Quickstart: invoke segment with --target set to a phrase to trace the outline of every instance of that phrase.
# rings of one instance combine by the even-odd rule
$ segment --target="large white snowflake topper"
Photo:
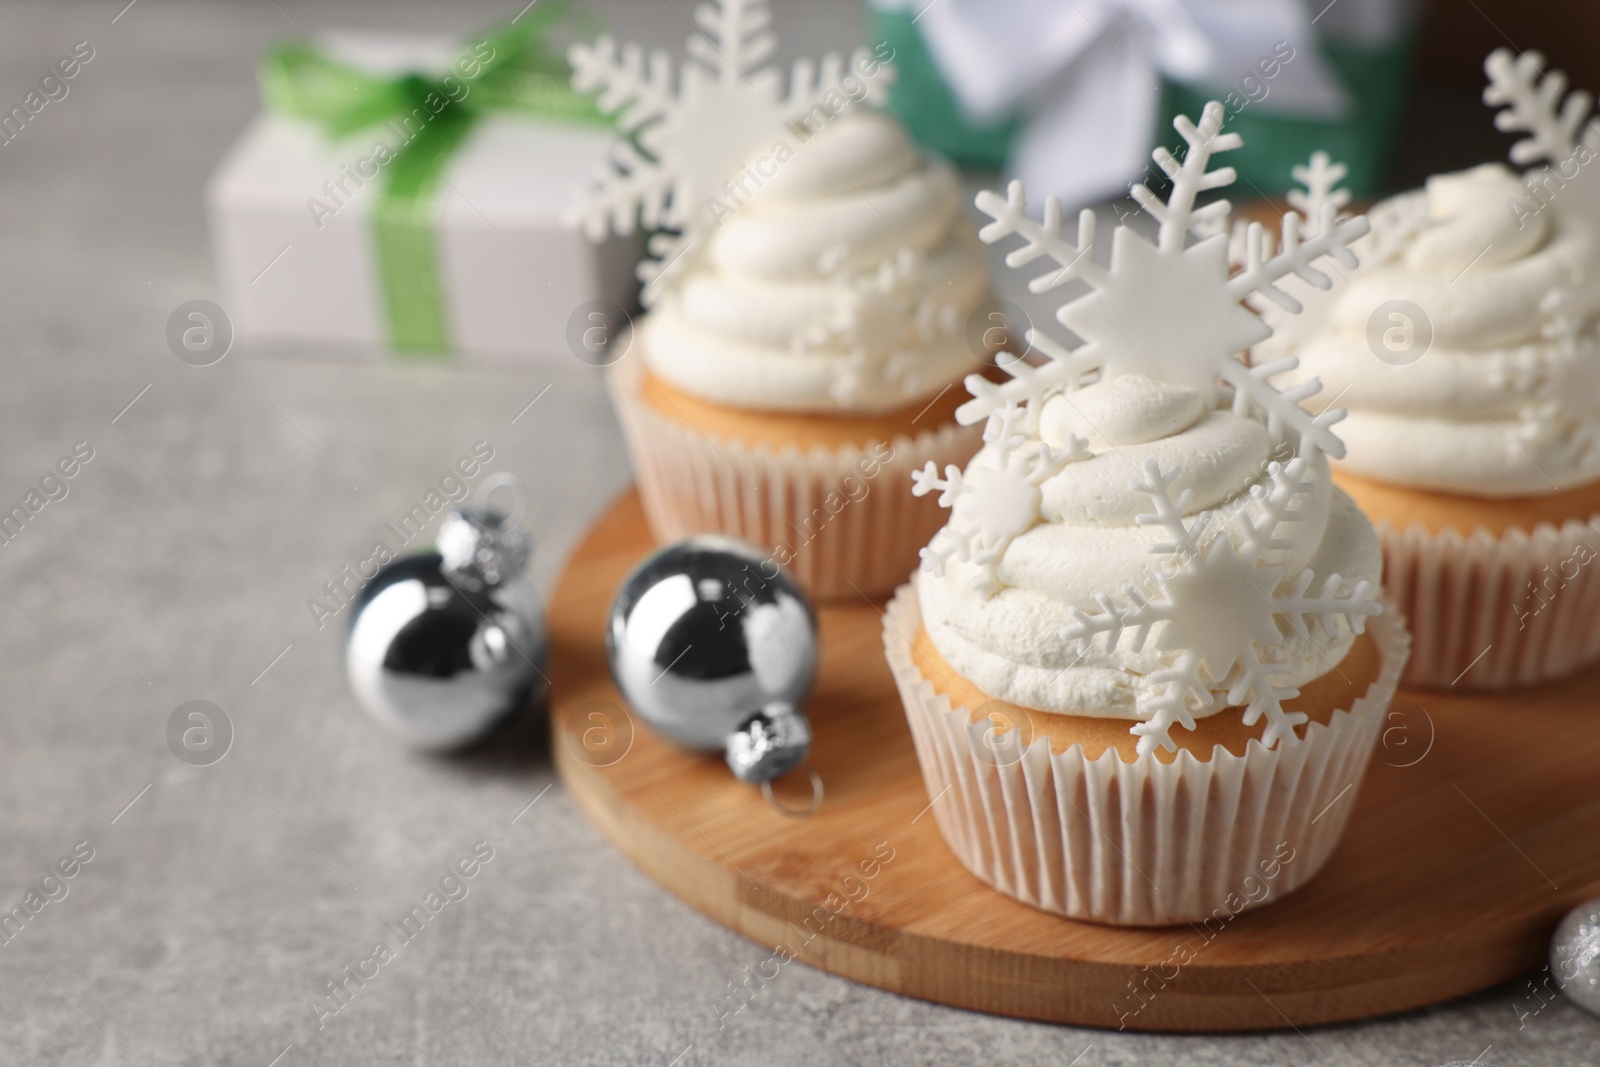
[[[1174,125],[1189,147],[1181,162],[1163,147],[1154,152],[1155,161],[1173,182],[1166,202],[1141,185],[1133,187],[1134,198],[1160,223],[1155,244],[1123,225],[1115,228],[1108,268],[1095,262],[1095,214],[1088,208],[1080,213],[1076,243],[1062,236],[1060,202],[1047,201],[1042,222],[1028,217],[1022,183],[1013,182],[1004,198],[991,191],[980,192],[975,203],[992,219],[979,233],[991,245],[1015,233],[1027,243],[1007,256],[1007,265],[1017,268],[1047,257],[1057,268],[1030,281],[1030,291],[1043,293],[1079,279],[1092,291],[1060,306],[1055,317],[1086,343],[1070,351],[1035,328],[1026,339],[1047,358],[1037,368],[1018,361],[1007,368],[1012,380],[997,384],[975,374],[965,382],[974,398],[958,409],[957,420],[970,425],[1017,401],[1035,407],[1055,392],[1131,373],[1179,383],[1221,400],[1229,388],[1237,411],[1260,410],[1275,436],[1293,430],[1302,445],[1342,457],[1343,445],[1329,428],[1345,414],[1337,408],[1312,417],[1299,403],[1321,389],[1315,378],[1289,391],[1278,391],[1268,380],[1299,364],[1293,357],[1255,368],[1241,357],[1273,331],[1244,301],[1258,295],[1294,314],[1301,303],[1274,283],[1292,275],[1321,290],[1333,282],[1312,265],[1325,256],[1352,268],[1357,262],[1347,246],[1368,232],[1365,218],[1339,219],[1337,203],[1324,202],[1311,237],[1295,212],[1284,214],[1280,251],[1269,253],[1263,226],[1250,224],[1241,269],[1230,272],[1228,236],[1216,226],[1232,209],[1225,199],[1196,207],[1198,194],[1230,185],[1236,176],[1232,168],[1208,169],[1212,154],[1241,146],[1239,134],[1221,132],[1225,109],[1216,101],[1207,105],[1198,126],[1180,115]]]
[[[1070,462],[1091,457],[1086,440],[1074,437],[1059,451],[1040,441],[1036,453],[1021,448],[1030,438],[1017,430],[1026,417],[1019,405],[1011,404],[996,413],[985,427],[984,439],[991,449],[981,454],[965,474],[956,465],[947,465],[942,479],[933,460],[913,475],[913,494],[920,497],[939,490],[938,504],[952,510],[952,519],[921,552],[924,567],[941,577],[950,558],[975,564],[979,571],[970,586],[987,599],[1002,588],[996,573],[1002,556],[1012,540],[1038,522],[1042,483],[1060,472]]]
[[[848,62],[833,52],[816,62],[804,58],[793,63],[786,92],[779,71],[768,64],[776,43],[767,0],[711,0],[696,7],[693,19],[701,33],[690,37],[675,92],[671,58],[659,49],[646,58],[639,45],[620,45],[609,35],[569,49],[574,86],[582,92],[598,91],[597,104],[605,114],[616,113],[619,130],[630,139],[617,142],[609,164],[573,214],[596,240],[609,229],[625,235],[639,225],[676,231],[655,236],[648,251],[659,260],[655,268],[640,267],[650,297],[679,270],[674,269],[695,244],[695,237],[714,221],[710,203],[733,195],[738,204],[755,191],[737,180],[750,163],[778,142],[820,106],[833,115],[848,102],[879,100],[889,79],[887,68],[872,67],[866,49],[857,49]],[[851,69],[876,71],[846,88]]]
[[[845,402],[873,385],[891,383],[907,394],[915,394],[936,383],[921,381],[929,362],[922,351],[925,345],[960,334],[962,312],[958,303],[928,295],[937,290],[927,283],[934,270],[910,247],[902,247],[897,254],[869,268],[843,273],[832,283],[832,311],[816,321],[794,339],[793,348],[802,353],[822,346],[844,352],[848,361],[845,371],[836,377],[831,388],[836,398]]]
[[[1243,505],[1231,518],[1204,511],[1187,527],[1183,515],[1193,493],[1186,489],[1174,500],[1169,491],[1181,472],[1177,469],[1164,473],[1152,459],[1143,468],[1145,480],[1130,487],[1152,499],[1155,513],[1138,517],[1139,524],[1161,526],[1168,539],[1149,548],[1165,562],[1153,571],[1156,595],[1144,596],[1130,584],[1123,585],[1120,600],[1100,593],[1095,614],[1072,608],[1073,622],[1060,632],[1063,638],[1084,643],[1103,636],[1106,651],[1114,651],[1125,636],[1135,653],[1151,642],[1163,655],[1164,667],[1146,676],[1136,706],[1144,719],[1133,727],[1139,755],[1176,747],[1170,735],[1174,726],[1195,729],[1194,713],[1216,708],[1220,690],[1231,706],[1245,701],[1243,721],[1248,727],[1266,718],[1261,741],[1268,747],[1298,743],[1295,727],[1307,722],[1307,715],[1284,708],[1299,692],[1278,682],[1281,665],[1271,654],[1290,634],[1308,640],[1314,621],[1328,637],[1336,635],[1340,619],[1357,635],[1364,630],[1366,617],[1382,612],[1364,580],[1342,593],[1345,581],[1331,573],[1313,594],[1314,573],[1307,567],[1285,586],[1285,567],[1272,563],[1270,554],[1293,546],[1282,527],[1303,517],[1296,504],[1312,489],[1305,455],[1284,462],[1270,464],[1265,481],[1252,487]]]

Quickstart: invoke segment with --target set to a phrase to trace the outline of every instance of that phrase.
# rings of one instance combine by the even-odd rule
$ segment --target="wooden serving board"
[[[879,604],[821,608],[823,648],[819,681],[808,708],[816,733],[811,761],[826,785],[825,802],[811,818],[786,818],[728,772],[718,757],[679,750],[630,718],[608,677],[602,635],[608,603],[626,573],[652,546],[635,493],[613,504],[575,553],[551,603],[554,757],[568,788],[615,845],[672,893],[753,940],[850,979],[948,1005],[1017,1017],[1111,1028],[1205,1031],[1282,1028],[1395,1012],[1475,991],[1540,966],[1552,928],[1567,909],[1600,892],[1600,670],[1542,689],[1489,696],[1425,691],[1402,692],[1362,789],[1346,838],[1320,875],[1293,896],[1238,916],[1208,937],[1195,928],[1121,929],[1065,920],[1018,903],[976,880],[950,854],[934,822],[900,703],[881,653]]]

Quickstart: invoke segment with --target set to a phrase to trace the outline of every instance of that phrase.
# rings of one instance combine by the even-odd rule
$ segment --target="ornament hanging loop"
[[[504,526],[519,526],[526,516],[529,504],[526,488],[516,475],[508,471],[496,471],[485,477],[476,490],[473,497],[473,506],[487,513],[499,516]],[[510,509],[503,510],[495,504],[496,494],[503,490],[508,490],[510,494]]]
[[[804,818],[813,814],[821,807],[824,796],[824,784],[818,772],[808,764],[795,769],[803,772],[809,777],[812,794],[809,804],[803,808],[790,808],[778,799],[772,785],[772,780],[765,780],[760,783],[760,790],[764,798],[771,807],[782,815],[792,818]]]

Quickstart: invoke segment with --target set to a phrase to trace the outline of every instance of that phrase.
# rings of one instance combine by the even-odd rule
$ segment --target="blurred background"
[[[1190,1038],[1083,1031],[973,1015],[901,998],[798,966],[726,1026],[715,1011],[730,981],[768,954],[660,890],[607,845],[555,782],[537,723],[492,749],[445,760],[409,752],[362,717],[344,685],[340,656],[346,610],[329,589],[470,456],[519,478],[529,494],[535,583],[548,596],[566,554],[631,473],[597,370],[567,343],[567,322],[578,298],[632,299],[615,251],[561,245],[558,191],[489,160],[450,217],[496,261],[482,284],[512,318],[477,351],[390,352],[371,263],[338,258],[354,213],[335,212],[315,257],[272,229],[273,198],[304,176],[311,137],[250,147],[264,108],[257,71],[273,47],[331,34],[420,33],[453,42],[518,15],[518,6],[486,3],[98,0],[0,4],[0,110],[23,109],[0,145],[0,302],[5,314],[0,506],[29,512],[0,543],[0,908],[10,909],[67,856],[81,861],[75,877],[0,948],[0,1061],[19,1064],[260,1065],[419,1063],[712,1063],[1435,1064],[1454,1059],[1544,1065],[1593,1062],[1593,1022],[1562,1001],[1523,1025],[1510,987],[1401,1017],[1301,1034]],[[1301,89],[1310,111],[1280,110],[1299,58],[1267,77],[1249,56],[1232,77],[1261,148],[1250,164],[1262,194],[1277,196],[1306,145],[1339,137],[1367,197],[1415,185],[1430,173],[1504,158],[1508,143],[1480,102],[1483,56],[1493,48],[1540,49],[1579,86],[1600,86],[1600,11],[1588,3],[1439,0],[1426,4],[1309,0],[1299,56],[1321,56],[1324,82]],[[922,33],[940,9],[839,0],[779,0],[779,59],[893,39],[915,93],[896,102],[918,135],[969,162],[973,188],[992,183],[1027,125],[1063,103],[1058,88],[1085,74],[1063,57],[974,90],[1021,103],[981,117],[962,110],[959,73]],[[371,950],[380,930],[483,842],[492,854],[461,898],[331,1019],[313,1003]],[[689,0],[616,1],[575,7],[576,24],[681,53]],[[192,699],[212,702],[227,725],[223,755],[197,766],[169,742],[173,711]],[[1209,93],[1151,68],[1137,97],[1152,138],[1170,113]],[[274,321],[299,284],[324,294],[329,311],[311,323]],[[182,344],[195,300],[220,308],[208,327],[237,337]],[[582,146],[552,138],[507,144],[566,166]],[[1183,40],[1138,39],[1176,69],[1194,61]],[[62,490],[34,490],[70,454],[79,465]],[[544,254],[583,265],[540,281]],[[296,226],[306,223],[303,189],[287,197]],[[1222,19],[1234,4],[1179,4]],[[541,294],[558,283],[575,286],[564,304]],[[1019,296],[1018,279],[995,273],[1003,295]]]

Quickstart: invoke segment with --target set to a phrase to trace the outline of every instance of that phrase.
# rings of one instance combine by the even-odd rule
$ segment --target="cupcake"
[[[1061,234],[1059,205],[1048,203],[1043,223],[1027,218],[1022,187],[977,198],[994,222],[981,232],[987,242],[1022,235],[1012,265],[1051,260],[1035,290],[1086,281],[1092,292],[1063,306],[1057,317],[1087,343],[1070,351],[1036,332],[1029,337],[1048,359],[1001,384],[974,377],[958,419],[985,424],[983,448],[966,467],[919,471],[913,489],[951,507],[949,523],[927,545],[922,568],[891,602],[883,634],[936,819],[951,850],[978,878],[1033,906],[1075,918],[1135,925],[1214,921],[1289,893],[1319,870],[1339,841],[1407,652],[1404,624],[1376,598],[1383,562],[1374,531],[1348,496],[1333,485],[1326,453],[1338,453],[1337,411],[1313,416],[1299,406],[1312,387],[1281,393],[1239,358],[1267,329],[1241,302],[1291,274],[1328,284],[1313,264],[1324,255],[1349,264],[1347,243],[1366,231],[1364,220],[1322,217],[1322,233],[1271,255],[1257,226],[1244,271],[1229,276],[1226,201],[1195,209],[1195,194],[1230,182],[1231,171],[1208,171],[1210,156],[1242,143],[1220,129],[1224,110],[1213,102],[1197,125],[1176,122],[1190,148],[1182,164],[1162,150],[1155,155],[1174,183],[1168,200],[1139,196],[1161,225],[1155,244],[1124,227],[1114,232],[1109,268],[1097,264],[1093,213],[1082,213],[1076,242]],[[1285,233],[1305,229],[1290,215]]]
[[[1600,342],[1594,325],[1600,309],[1600,187],[1595,186],[1593,130],[1575,141],[1588,104],[1560,110],[1559,75],[1542,84],[1539,56],[1490,55],[1487,102],[1507,105],[1496,125],[1533,134],[1511,153],[1519,164],[1548,159],[1550,165],[1521,175],[1497,163],[1430,178],[1424,186],[1373,207],[1371,236],[1356,245],[1362,264],[1339,294],[1256,350],[1262,359],[1295,352],[1300,365],[1277,381],[1287,384],[1318,376],[1350,411],[1340,430],[1348,448],[1334,477],[1375,522],[1384,549],[1386,589],[1410,619],[1415,645],[1405,681],[1417,685],[1497,688],[1555,679],[1600,659],[1600,576],[1590,564],[1600,547]]]
[[[923,545],[944,520],[936,504],[897,491],[909,474],[930,461],[940,465],[966,461],[980,445],[980,428],[955,422],[962,376],[984,366],[984,349],[967,342],[968,319],[989,293],[982,246],[960,216],[959,180],[949,166],[919,154],[895,121],[866,107],[889,77],[881,57],[866,53],[796,66],[788,93],[779,95],[777,72],[759,65],[772,46],[764,4],[727,2],[719,10],[739,26],[715,25],[721,47],[692,38],[680,99],[641,79],[641,58],[605,40],[572,53],[576,85],[603,89],[599,101],[637,140],[590,195],[584,215],[594,232],[632,227],[636,205],[647,226],[662,226],[641,269],[647,313],[635,324],[624,356],[608,370],[608,384],[627,439],[649,524],[659,541],[716,531],[763,545],[816,597],[829,599],[884,595],[905,579]]]

